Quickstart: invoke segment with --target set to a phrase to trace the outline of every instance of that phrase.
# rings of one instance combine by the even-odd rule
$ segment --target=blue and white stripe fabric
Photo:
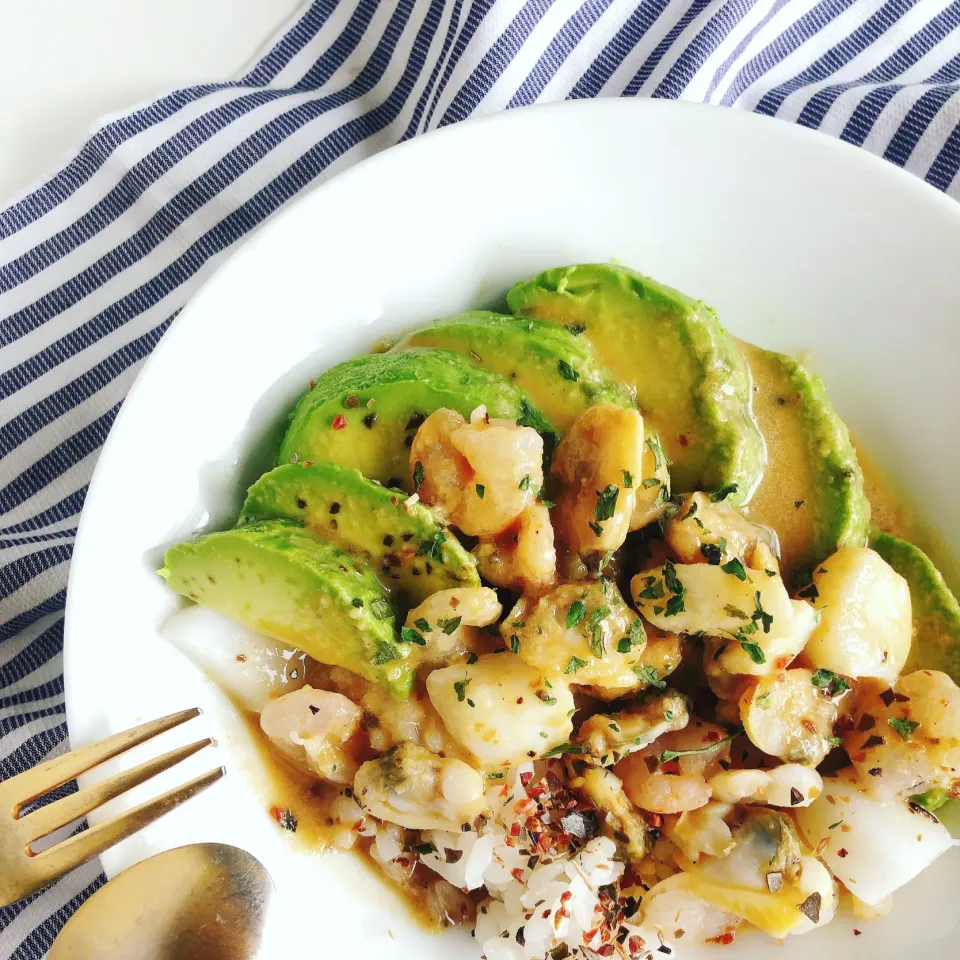
[[[302,190],[399,141],[467,117],[538,102],[602,96],[676,97],[757,111],[824,131],[879,154],[960,200],[960,3],[937,0],[396,0],[319,0],[302,8],[250,71],[232,82],[187,88],[104,122],[60,172],[0,210],[0,780],[67,749],[61,651],[67,574],[78,518],[94,464],[115,415],[141,365],[181,307],[239,241]],[[0,912],[0,957],[43,957],[64,920],[103,879],[93,864],[28,901]]]

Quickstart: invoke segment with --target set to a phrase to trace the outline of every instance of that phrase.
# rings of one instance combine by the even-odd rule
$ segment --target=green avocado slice
[[[507,377],[527,395],[561,433],[566,432],[575,419],[589,407],[602,402],[612,402],[624,407],[636,406],[627,386],[618,382],[595,358],[593,349],[587,340],[554,323],[534,318],[508,316],[478,310],[439,320],[432,325],[411,333],[392,348],[392,353],[419,347],[432,347],[455,351],[471,359],[477,364]]]
[[[678,491],[713,490],[736,485],[728,500],[735,506],[748,501],[759,480],[765,463],[765,444],[751,413],[750,375],[736,345],[708,306],[628,269],[608,264],[584,264],[552,269],[513,287],[506,296],[513,314],[542,318],[578,330],[591,343],[599,360],[635,392],[639,407],[659,435],[672,465],[672,483]]]
[[[259,479],[250,489],[240,516],[240,524],[272,518],[288,518],[300,521],[317,534],[359,555],[369,563],[387,588],[398,587],[416,606],[434,592],[455,587],[480,587],[474,558],[423,504],[403,505],[404,495],[365,478],[358,470],[333,463],[296,464],[280,465]]]
[[[781,546],[781,571],[789,583],[796,571],[809,570],[843,546],[864,546],[870,522],[870,505],[864,489],[864,477],[846,426],[832,405],[821,378],[789,356],[740,343],[754,383],[753,410],[766,441],[771,468],[764,475],[744,513],[753,520],[776,529]]]
[[[908,582],[910,590],[914,627],[914,635],[908,669],[926,668],[945,672],[960,685],[960,605],[932,560],[916,545],[875,528],[870,531],[869,545]]]
[[[361,356],[337,365],[322,375],[296,405],[277,462],[328,461],[358,468],[367,477],[412,492],[408,458],[413,436],[427,415],[444,406],[467,416],[478,406],[484,405],[491,417],[510,419],[537,429],[543,436],[548,453],[558,438],[552,425],[515,384],[495,372],[479,368],[456,352],[431,349]]]
[[[388,594],[368,567],[340,548],[311,534],[297,523],[286,520],[270,520],[200,537],[168,549],[160,574],[174,591],[278,640],[297,646],[319,662],[342,666],[404,698],[409,694],[414,678],[409,645],[396,642],[394,616]]]

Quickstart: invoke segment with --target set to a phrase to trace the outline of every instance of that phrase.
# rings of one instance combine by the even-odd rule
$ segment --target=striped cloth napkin
[[[960,2],[933,0],[343,0],[319,0],[302,8],[249,72],[233,81],[181,90],[104,122],[59,173],[0,210],[0,780],[67,749],[61,654],[67,573],[79,514],[99,449],[138,370],[184,302],[248,233],[303,190],[377,151],[430,129],[480,114],[542,101],[603,96],[676,97],[756,111],[812,127],[872,150],[960,200]],[[0,958],[42,958],[68,916],[105,879],[93,863],[40,894],[0,913]]]

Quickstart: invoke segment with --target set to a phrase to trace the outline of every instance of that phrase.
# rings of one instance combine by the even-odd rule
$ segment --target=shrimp
[[[722,564],[736,557],[744,561],[751,556],[757,544],[763,543],[775,554],[778,548],[777,537],[773,530],[747,520],[724,502],[714,502],[706,493],[696,492],[685,495],[674,517],[665,524],[663,536],[680,561],[685,564],[704,563]]]
[[[415,488],[421,500],[437,509],[452,525],[470,536],[492,537],[502,533],[535,501],[543,484],[543,440],[535,430],[507,420],[490,420],[480,407],[467,423],[457,411],[442,408],[429,416],[419,428],[411,446],[410,463]]]
[[[362,712],[352,701],[338,693],[305,687],[268,702],[260,714],[260,728],[272,742],[299,765],[322,779],[335,783],[350,784],[359,764],[347,746],[347,742],[358,731]]]
[[[440,757],[417,745],[409,742],[391,749],[381,757],[364,763],[357,772],[354,781],[354,794],[364,811],[380,819],[410,829],[433,829],[453,832],[473,828],[478,820],[485,820],[491,811],[484,795],[484,780],[480,774],[463,761]]]
[[[643,419],[636,410],[624,409],[611,403],[603,403],[588,409],[576,420],[557,448],[553,461],[552,472],[560,487],[554,518],[559,536],[574,551],[581,554],[615,549],[622,544],[629,529],[636,504],[637,490],[643,479]]]
[[[665,734],[652,744],[620,761],[613,770],[622,779],[626,795],[641,808],[655,813],[668,814],[680,813],[702,807],[711,799],[712,792],[706,780],[722,769],[721,764],[729,759],[730,749],[726,731],[722,728],[693,717],[684,729]],[[665,762],[661,759],[665,751],[676,751],[678,756]]]
[[[499,620],[502,608],[493,589],[468,587],[447,589],[436,592],[408,613],[405,626],[426,642],[422,645],[415,638],[421,663],[449,663],[470,652],[484,652],[488,646],[484,641],[485,633],[479,629]]]
[[[844,744],[863,785],[877,798],[905,797],[938,788],[952,795],[960,795],[960,690],[949,676],[939,671],[921,670],[902,677],[892,689],[879,690],[864,698],[853,718],[854,729],[844,735]]]
[[[554,533],[548,509],[542,503],[536,502],[526,508],[512,527],[499,537],[492,540],[482,539],[473,551],[481,576],[497,586],[520,592],[542,592],[552,586],[556,578],[557,557],[554,542]]]

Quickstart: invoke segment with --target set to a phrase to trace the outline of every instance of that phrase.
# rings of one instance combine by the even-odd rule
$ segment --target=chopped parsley
[[[721,565],[721,569],[724,573],[731,574],[744,583],[747,578],[746,571],[743,564],[739,558],[735,557],[726,563]]]
[[[510,649],[513,654],[518,654],[520,649],[520,638],[516,633],[512,633],[510,639]]]
[[[769,690],[756,698],[756,705],[762,709],[769,709],[771,704],[772,694]]]
[[[475,484],[475,490],[477,495],[479,499],[484,499],[485,493],[485,485],[481,484]]]
[[[541,756],[547,758],[557,756],[564,754],[582,754],[585,752],[583,747],[578,744],[568,743],[564,743],[550,749]]]
[[[642,486],[648,489],[655,486],[660,486],[661,481],[655,477],[651,477],[644,480],[643,479]]]
[[[631,472],[627,470],[622,470],[623,480],[623,484],[625,488],[629,489],[633,487],[633,477]]]
[[[587,661],[574,656],[568,662],[564,670],[564,674],[571,674],[588,665]]]
[[[755,593],[755,610],[751,618],[754,622],[758,622],[762,625],[764,634],[768,634],[773,621],[773,616],[764,611],[761,601],[761,594],[758,589]]]
[[[714,503],[721,502],[738,491],[738,484],[734,482],[734,483],[727,484],[710,493],[710,500]]]
[[[413,471],[414,492],[418,492],[424,481],[425,474],[423,465],[421,461],[416,461]]]
[[[596,491],[597,500],[594,511],[594,519],[598,522],[610,519],[613,517],[619,494],[619,488],[614,484],[609,484],[601,491]]]
[[[660,678],[659,672],[655,667],[647,665],[634,665],[633,670],[639,679],[655,687],[662,689],[666,687],[666,682]]]
[[[378,598],[371,602],[370,609],[376,619],[381,620],[389,619],[393,616],[393,612],[389,602],[384,598]]]
[[[835,696],[850,689],[850,686],[843,677],[829,670],[820,668],[814,673],[811,679],[814,686],[823,690],[831,696]]]
[[[564,379],[575,382],[580,379],[580,375],[576,369],[573,366],[563,359],[558,359],[558,368],[559,372]]]
[[[900,735],[903,740],[908,741],[915,730],[920,726],[919,722],[913,721],[903,718],[892,717],[887,719],[888,724]]]
[[[437,621],[440,628],[445,635],[452,635],[459,627],[462,621],[462,617],[458,616],[453,618],[445,619],[440,619]]]
[[[662,581],[653,576],[648,576],[644,578],[644,589],[637,594],[637,599],[645,599],[649,600],[662,599],[664,595],[664,587]]]
[[[429,623],[426,619],[421,617],[414,621],[414,626],[423,633],[429,633],[433,631]]]
[[[737,607],[731,604],[726,604],[723,609],[725,613],[730,616],[743,621],[750,619],[744,611]]]
[[[586,606],[583,600],[578,599],[571,604],[566,619],[566,628],[569,629],[575,626],[582,621],[586,613]]]
[[[605,552],[601,560],[598,565],[598,573],[602,573],[607,566],[611,561],[615,553],[616,552],[612,549]]]
[[[377,667],[386,663],[401,659],[400,651],[395,645],[385,641],[378,640],[376,644],[376,651],[371,663]]]
[[[519,490],[524,491],[528,491],[531,487],[531,476],[528,474],[523,477],[518,486]]]
[[[647,438],[646,444],[654,455],[655,459],[655,468],[658,472],[667,468],[670,463],[665,454],[662,448],[658,442],[652,438]]]
[[[353,607],[358,609],[363,607],[363,601],[360,597],[355,597],[351,599],[351,603]]]
[[[432,534],[430,538],[421,542],[418,553],[438,562],[442,562],[443,558],[443,547],[445,542],[445,538],[442,531],[438,530]]]
[[[710,753],[731,742],[741,735],[742,731],[739,730],[724,738],[700,748],[694,748],[682,750],[667,750],[662,753],[659,759],[662,764],[678,758],[679,756],[688,755]]]
[[[402,626],[400,638],[402,642],[409,643],[413,643],[418,645],[425,646],[427,642],[425,638],[418,631],[406,626]]]
[[[455,682],[453,686],[456,694],[458,702],[463,702],[466,698],[466,687],[472,682],[471,678],[465,677],[463,680]]]
[[[586,323],[576,323],[567,325],[567,328],[573,335],[578,336],[582,334],[586,331],[587,327]]]
[[[687,591],[677,575],[675,566],[672,561],[667,560],[663,567],[663,583],[673,596],[668,599],[665,608],[665,616],[675,616],[684,610],[684,601]]]

